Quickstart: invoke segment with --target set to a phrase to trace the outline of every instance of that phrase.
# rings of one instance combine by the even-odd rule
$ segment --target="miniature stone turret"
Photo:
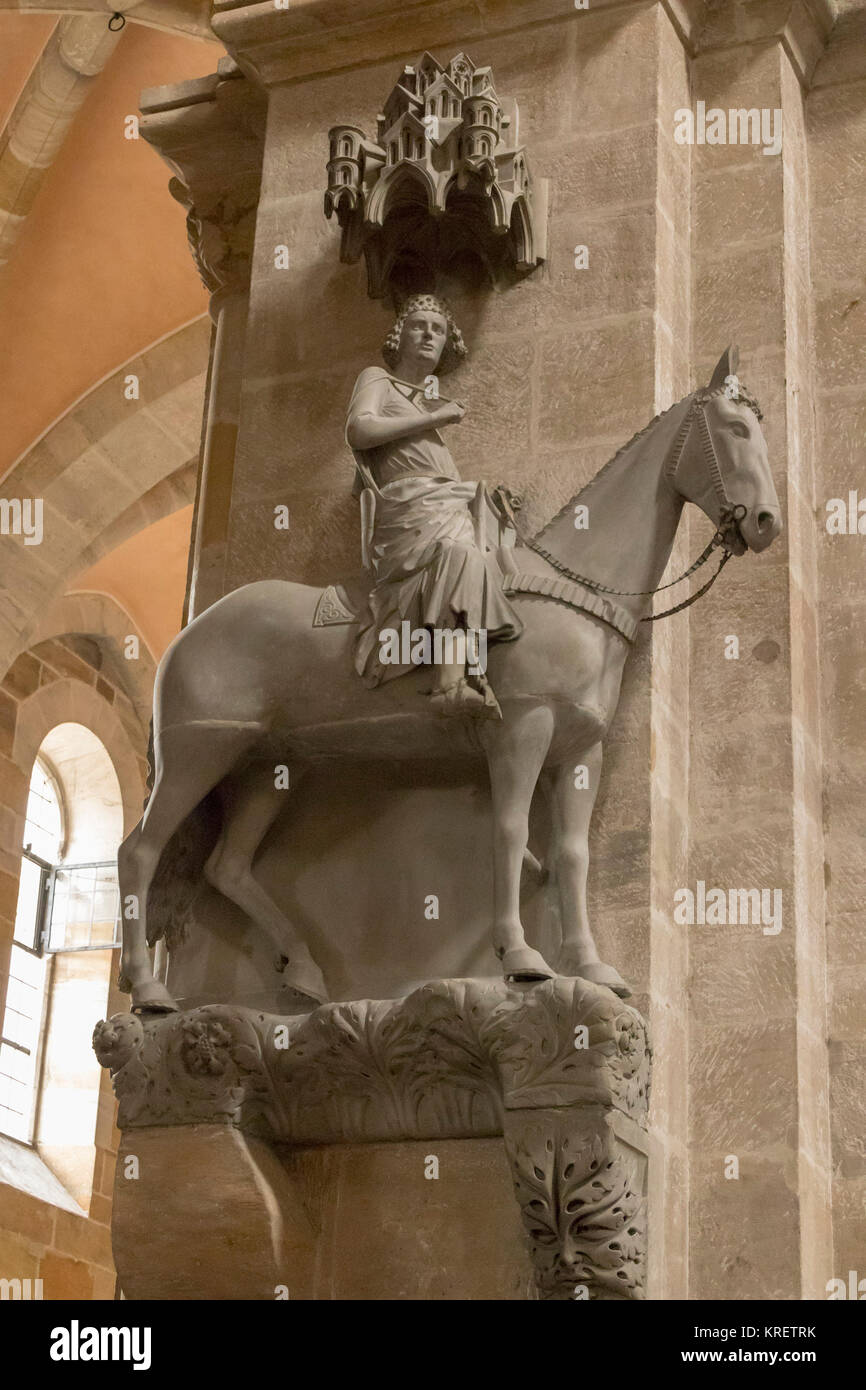
[[[428,52],[405,68],[378,117],[375,144],[356,125],[331,128],[325,214],[336,215],[342,229],[341,260],[354,264],[363,253],[367,259],[370,296],[381,297],[394,287],[390,273],[401,260],[410,224],[415,252],[418,246],[418,220],[405,217],[406,209],[422,210],[442,228],[429,242],[426,264],[419,268],[419,278],[428,282],[440,279],[457,247],[470,240],[487,281],[534,269],[546,254],[546,183],[532,180],[525,149],[518,144],[518,116],[515,102],[507,113],[495,90],[491,68],[477,66],[462,52],[445,68]]]

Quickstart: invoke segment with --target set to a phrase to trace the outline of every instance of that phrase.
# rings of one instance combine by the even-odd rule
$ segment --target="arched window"
[[[123,832],[122,797],[113,764],[101,740],[79,723],[58,724],[43,741],[33,766],[26,810],[16,914],[0,1040],[0,1130],[24,1143],[50,1146],[55,1172],[78,1200],[83,1200],[93,1173],[86,1173],[85,1150],[94,1143],[100,1074],[96,1058],[91,1059],[89,1035],[96,1020],[105,1015],[114,950],[119,942],[119,911],[116,854]]]
[[[482,119],[482,124],[489,126],[492,124],[492,117],[490,109],[484,106],[481,113]]]
[[[341,145],[341,153],[345,156],[351,156],[352,150],[351,140],[348,136],[343,138]]]
[[[439,106],[440,104],[440,113],[442,117],[447,116],[448,106],[448,96],[443,92],[440,97]]]

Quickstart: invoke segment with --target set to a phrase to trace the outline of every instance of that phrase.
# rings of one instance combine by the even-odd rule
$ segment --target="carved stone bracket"
[[[551,1300],[591,1299],[596,1300],[642,1299],[645,1295],[647,1151],[645,1132],[619,1111],[582,1107],[576,1109],[513,1110],[506,1113],[505,1139],[541,1298]]]
[[[462,52],[445,67],[427,52],[414,65],[406,66],[379,115],[375,142],[355,125],[334,126],[329,133],[328,184],[324,202],[326,216],[336,215],[342,229],[341,260],[354,264],[363,253],[367,262],[369,294],[374,297],[447,287],[449,283],[496,283],[507,276],[532,270],[546,257],[547,183],[532,178],[526,150],[519,142],[517,104],[499,99],[490,68],[477,65]]]
[[[284,1018],[230,1005],[213,1005],[171,1015],[121,1015],[97,1026],[93,1040],[98,1059],[112,1071],[122,1130],[219,1123],[280,1145],[298,1146],[504,1136],[542,1298],[582,1297],[575,1285],[585,1285],[587,1298],[642,1297],[645,1250],[646,1125],[651,1055],[643,1018],[607,990],[584,981],[560,977],[531,987],[486,980],[436,980],[403,999],[326,1004],[311,1014]]]
[[[172,169],[169,191],[186,210],[189,247],[205,287],[213,292],[232,286],[247,285],[249,280],[263,159],[266,104],[259,89],[247,80],[231,59],[221,59],[216,74],[189,82],[145,91],[142,96],[141,133]]]

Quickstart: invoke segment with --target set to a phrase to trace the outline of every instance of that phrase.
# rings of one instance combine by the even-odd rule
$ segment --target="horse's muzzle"
[[[759,553],[767,549],[780,534],[782,530],[781,512],[778,506],[758,505],[752,509],[740,523],[738,528],[743,540],[750,550]]]

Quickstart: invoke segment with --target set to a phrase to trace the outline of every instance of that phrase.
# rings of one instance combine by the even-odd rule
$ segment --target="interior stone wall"
[[[711,360],[719,333],[727,330],[741,345],[740,375],[764,406],[764,427],[787,529],[768,554],[736,564],[727,571],[724,601],[706,605],[692,621],[692,709],[690,803],[690,886],[781,889],[784,926],[776,936],[753,924],[691,927],[692,992],[690,1104],[691,1128],[692,1297],[738,1298],[819,1297],[832,1266],[827,1099],[819,727],[817,708],[816,580],[812,490],[809,250],[804,217],[809,198],[801,84],[781,41],[702,54],[693,65],[693,96],[711,107],[782,109],[783,153],[767,157],[758,147],[704,146],[696,149],[693,342],[696,362]],[[730,637],[739,641],[738,658],[728,656]]]

